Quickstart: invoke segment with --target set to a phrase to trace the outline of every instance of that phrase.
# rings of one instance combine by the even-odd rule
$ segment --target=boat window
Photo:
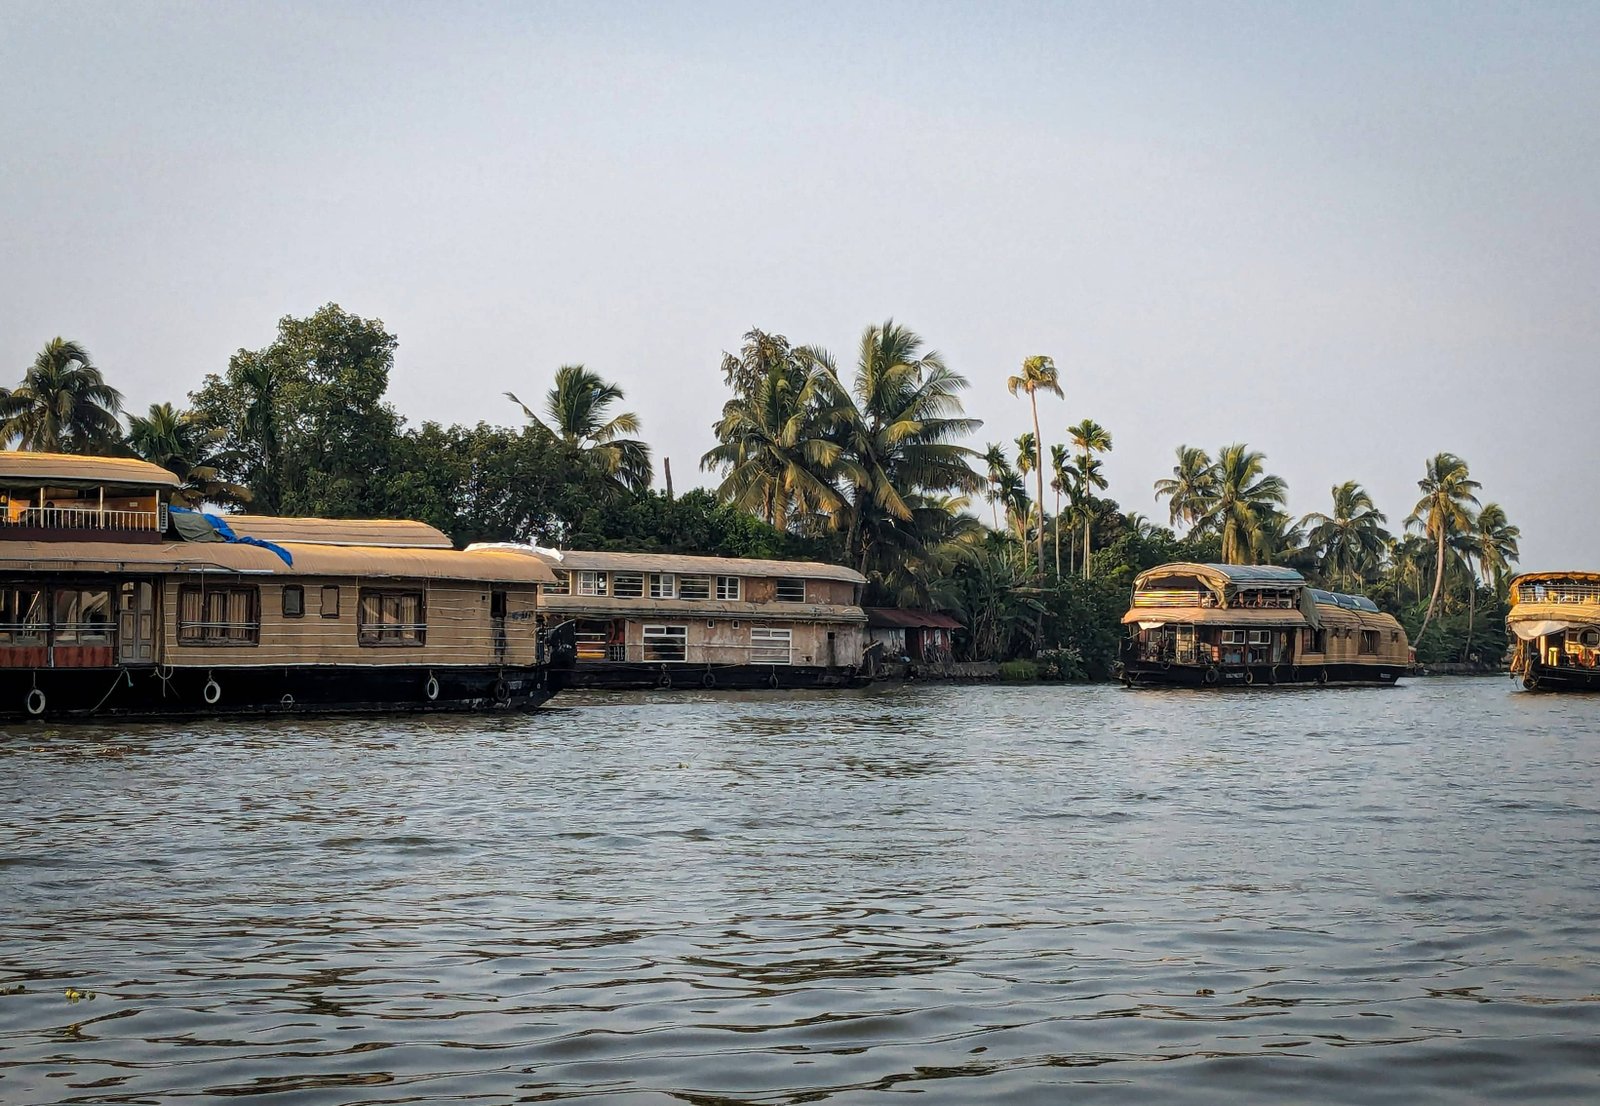
[[[1377,654],[1379,645],[1378,634],[1377,630],[1362,630],[1359,650],[1360,654]]]
[[[1270,643],[1270,635],[1268,631],[1262,630],[1253,630],[1249,632],[1249,644],[1256,645],[1263,645]]]
[[[687,627],[682,625],[673,626],[663,625],[644,625],[642,631],[643,659],[648,662],[677,662],[686,660]]]
[[[604,596],[608,594],[607,587],[607,573],[603,571],[584,570],[577,573],[577,594],[585,596]]]
[[[685,576],[678,579],[678,594],[680,599],[689,600],[708,600],[711,595],[711,579],[707,576]]]
[[[425,644],[427,626],[425,621],[424,596],[422,590],[385,590],[361,589],[358,610],[358,642],[365,646],[420,646]]]
[[[302,585],[285,585],[282,590],[282,615],[286,618],[298,618],[304,616],[304,590]]]
[[[741,599],[741,578],[734,576],[717,576],[716,581],[716,596],[718,600],[735,601]]]
[[[1600,629],[1587,629],[1582,632],[1580,636],[1580,641],[1582,645],[1593,648],[1594,647],[1600,646]]]
[[[555,581],[542,585],[544,594],[551,595],[570,595],[570,573],[560,570],[554,570]]]
[[[650,598],[655,599],[671,599],[676,597],[677,592],[675,574],[650,574]]]
[[[178,639],[183,645],[256,645],[259,640],[259,591],[256,587],[185,585],[179,589],[179,616]]]
[[[340,588],[336,585],[325,585],[321,588],[320,601],[320,613],[322,618],[340,618]]]
[[[44,645],[48,629],[48,610],[44,594],[40,589],[8,587],[0,590],[0,645]]]
[[[1303,651],[1310,653],[1322,653],[1326,651],[1326,631],[1308,628],[1302,631],[1303,641]]]
[[[644,593],[644,575],[639,573],[616,573],[612,579],[613,593],[616,598],[641,598]]]
[[[754,664],[790,664],[792,653],[792,631],[788,628],[780,628],[755,626],[750,629],[751,645],[749,661]]]
[[[1221,632],[1221,644],[1243,644],[1243,631],[1226,629]]]
[[[803,579],[781,578],[776,581],[776,599],[780,602],[790,602],[801,603],[805,602],[805,583]]]

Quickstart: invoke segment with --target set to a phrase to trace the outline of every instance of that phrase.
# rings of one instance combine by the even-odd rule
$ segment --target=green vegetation
[[[1159,526],[1112,500],[1102,465],[1114,436],[1091,417],[1053,431],[1039,416],[1039,393],[1065,398],[1061,375],[1050,356],[1030,356],[1005,386],[1029,402],[1030,431],[979,452],[968,443],[981,424],[963,411],[968,382],[908,328],[891,320],[865,328],[848,373],[825,350],[753,328],[719,364],[728,396],[712,426],[716,443],[700,460],[717,487],[675,496],[652,489],[652,459],[640,415],[621,409],[623,390],[580,364],[556,368],[536,410],[508,391],[523,418],[520,426],[407,424],[385,399],[398,341],[382,324],[329,304],[306,318],[284,317],[271,345],[238,353],[190,394],[187,409],[161,402],[121,423],[121,399],[80,345],[57,338],[46,345],[14,389],[0,389],[0,436],[8,447],[142,456],[180,475],[183,500],[281,514],[419,518],[461,542],[507,540],[558,546],[821,560],[851,565],[866,575],[865,602],[943,610],[960,618],[956,658],[1010,662],[1007,678],[1102,679],[1110,675],[1133,578],[1144,569],[1175,560],[1273,563],[1294,566],[1319,586],[1365,593],[1406,623],[1423,662],[1502,656],[1507,585],[1518,556],[1519,531],[1494,502],[1480,506],[1465,461],[1444,452],[1427,461],[1404,533],[1394,536],[1370,495],[1354,480],[1333,487],[1328,507],[1296,519],[1288,510],[1288,489],[1262,453],[1237,442],[1215,452],[1180,444],[1170,476],[1154,482],[1155,500],[1167,500],[1168,526]]]

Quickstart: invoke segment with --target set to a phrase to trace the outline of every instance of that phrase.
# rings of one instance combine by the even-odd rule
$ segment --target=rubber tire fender
[[[1214,665],[1207,668],[1204,674],[1204,681],[1207,686],[1214,686],[1220,681],[1220,670]]]
[[[35,687],[25,696],[25,708],[29,714],[36,717],[42,714],[47,706],[47,699],[44,693]]]

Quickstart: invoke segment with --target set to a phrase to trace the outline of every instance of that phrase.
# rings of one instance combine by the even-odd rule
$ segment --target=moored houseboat
[[[178,479],[163,468],[132,460],[3,451],[0,455],[0,717],[374,710],[531,708],[555,692],[571,631],[549,633],[541,624],[539,588],[555,579],[546,566],[506,553],[454,551],[446,535],[421,523],[383,520],[325,520],[206,515],[170,504]]]
[[[1511,581],[1507,627],[1511,653],[1511,670],[1528,690],[1577,690],[1600,691],[1600,572],[1565,571],[1521,574]]]
[[[830,564],[653,553],[551,550],[533,546],[490,545],[468,548],[515,550],[548,566],[556,578],[543,586],[543,603],[552,618],[574,620],[577,661],[565,678],[572,687],[611,689],[706,689],[838,687],[866,682],[862,670],[866,617],[858,601],[866,578],[853,570]]]
[[[1382,685],[1395,683],[1409,668],[1410,650],[1404,628],[1369,599],[1312,588],[1299,573],[1286,567],[1177,563],[1146,570],[1135,580],[1131,607],[1122,620],[1130,632],[1121,649],[1120,676],[1128,686],[1171,685],[1205,687],[1299,685]]]

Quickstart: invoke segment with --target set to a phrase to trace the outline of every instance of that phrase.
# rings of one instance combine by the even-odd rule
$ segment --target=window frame
[[[305,616],[305,590],[303,585],[295,584],[286,584],[281,588],[280,597],[280,609],[281,617],[288,619],[299,619]],[[291,594],[297,597],[298,609],[291,611],[289,599]]]
[[[688,628],[686,624],[657,623],[641,625],[641,654],[643,661],[651,663],[687,663]],[[674,656],[662,653],[662,643],[677,644],[680,655]]]
[[[654,600],[670,600],[678,598],[677,589],[677,576],[673,573],[649,573],[648,577],[649,597]]]
[[[356,629],[358,646],[370,648],[417,648],[426,646],[427,629],[426,588],[374,588],[362,587],[358,594]],[[416,603],[416,621],[408,623],[399,621],[405,601],[413,599]],[[379,621],[373,624],[366,621],[366,611],[369,600],[376,601]],[[395,602],[395,623],[383,621],[389,601]]]
[[[779,577],[774,579],[774,596],[776,601],[780,602],[805,603],[808,590],[806,578],[786,577]],[[798,598],[786,597],[784,593],[786,586],[792,590],[798,589]]]
[[[260,587],[253,585],[234,584],[214,586],[202,584],[181,584],[178,589],[177,620],[177,641],[180,646],[219,647],[257,647],[260,642],[261,620]],[[246,622],[212,621],[208,615],[208,608],[214,596],[224,596],[223,609],[225,614],[230,610],[235,595],[245,596]],[[186,609],[190,596],[199,602],[198,621],[186,617]]]
[[[566,569],[552,569],[555,581],[541,585],[542,593],[546,595],[570,595],[572,586],[571,575]]]
[[[742,601],[742,578],[738,576],[726,575],[716,575],[715,579],[715,593],[717,601],[726,601],[731,602]],[[731,584],[731,588],[726,585]]]
[[[611,596],[618,599],[637,599],[645,597],[646,574],[617,572],[612,575],[609,581]]]
[[[341,615],[341,596],[342,588],[336,584],[326,584],[320,586],[319,591],[320,617],[327,619],[339,619]],[[331,611],[329,602],[330,592],[332,598]]]
[[[781,627],[752,625],[750,629],[749,664],[792,665],[794,648],[792,627]],[[782,642],[782,659],[778,659],[779,646],[775,643]]]
[[[710,601],[714,592],[713,576],[705,575],[679,575],[677,582],[677,597],[682,600],[697,601]]]
[[[577,570],[574,592],[575,595],[589,597],[609,597],[609,578],[606,570]]]
[[[1358,655],[1365,655],[1376,656],[1379,651],[1379,632],[1374,629],[1361,629],[1358,647]]]

